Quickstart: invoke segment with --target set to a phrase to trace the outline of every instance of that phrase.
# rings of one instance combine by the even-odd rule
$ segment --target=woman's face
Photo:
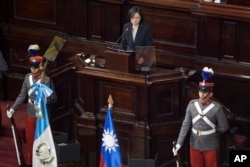
[[[134,14],[135,15],[131,17],[130,20],[133,26],[138,26],[140,23],[141,17],[138,12]]]

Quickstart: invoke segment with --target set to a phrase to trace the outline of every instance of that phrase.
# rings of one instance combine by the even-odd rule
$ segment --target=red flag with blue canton
[[[104,126],[102,138],[101,153],[100,158],[100,162],[99,167],[122,167],[122,162],[121,157],[120,150],[119,146],[118,141],[113,123],[111,112],[111,107],[108,107],[107,113]]]

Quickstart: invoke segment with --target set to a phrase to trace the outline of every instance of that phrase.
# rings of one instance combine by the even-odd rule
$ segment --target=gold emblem
[[[51,150],[47,144],[46,143],[42,143],[38,145],[36,149],[36,155],[39,159],[41,164],[45,165],[50,164],[52,163],[55,158],[53,158],[55,157],[51,155]]]

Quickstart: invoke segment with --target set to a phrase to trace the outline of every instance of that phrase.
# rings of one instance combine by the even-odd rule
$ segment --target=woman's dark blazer
[[[150,46],[153,44],[152,33],[150,28],[147,24],[143,24],[139,25],[136,36],[134,41],[133,42],[132,31],[132,24],[130,23],[125,23],[123,27],[123,32],[120,44],[120,49],[125,50],[135,50],[135,46]]]

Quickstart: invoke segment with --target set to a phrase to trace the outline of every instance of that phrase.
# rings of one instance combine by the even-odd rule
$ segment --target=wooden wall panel
[[[221,58],[225,60],[225,59],[227,60],[228,59],[232,61],[237,62],[238,57],[237,48],[237,37],[238,35],[237,30],[237,26],[236,22],[232,21],[223,21],[221,27],[222,30],[221,35]]]
[[[129,138],[125,137],[119,137],[118,135],[118,138],[119,144],[124,146],[122,149],[120,146],[120,151],[122,158],[122,163],[124,164],[128,164],[128,157],[130,156],[129,153],[131,148],[131,144]]]
[[[89,21],[88,29],[89,33],[89,40],[97,41],[101,41],[103,40],[104,30],[103,32],[104,26],[104,20],[105,22],[104,14],[104,10],[105,10],[103,5],[99,3],[91,2],[89,5],[89,17],[88,19],[92,21]]]
[[[249,24],[245,22],[241,22],[239,25],[239,29],[238,33],[239,37],[237,43],[238,49],[239,47],[238,51],[239,57],[239,62],[245,64],[245,65],[249,65],[250,63],[250,54],[249,56],[250,48],[250,43],[249,36],[250,38],[250,33],[249,28],[250,30],[250,24]]]
[[[161,6],[142,6],[145,14],[145,22],[151,26],[154,39],[154,44],[158,50],[161,50],[167,53],[176,54],[182,56],[194,57],[212,58],[220,61],[223,57],[225,61],[229,60],[233,63],[243,62],[248,64],[249,58],[245,54],[248,50],[248,44],[244,37],[249,33],[243,30],[248,28],[247,24],[232,20],[223,20],[213,17],[200,16],[200,13],[194,12],[189,12],[187,9],[196,11],[195,3],[190,1],[186,2],[188,5],[182,8],[186,10],[180,12],[180,7],[178,3],[173,4],[169,1],[164,2],[162,1],[157,2],[147,1],[150,5],[151,3],[168,4],[177,7],[172,9]],[[22,11],[23,5],[27,1],[23,0],[22,3],[13,0],[13,4],[9,2],[9,6],[13,5],[10,11],[13,9],[13,18],[10,17],[12,23],[20,25],[31,26],[44,29],[56,29],[70,35],[76,36],[84,40],[94,41],[104,43],[111,45],[118,38],[121,33],[122,26],[125,21],[123,16],[127,14],[124,10],[129,8],[132,4],[121,6],[125,2],[115,1],[86,1],[74,0],[65,2],[59,1],[38,2],[38,6],[45,6],[45,4],[51,3],[46,11],[34,10],[36,5],[34,1],[26,6],[27,10]],[[176,62],[168,61],[172,58],[165,55],[162,63],[167,65]],[[235,23],[233,35],[229,28],[229,23]],[[243,44],[235,45],[238,40]],[[213,7],[211,3],[207,3],[209,7]],[[175,65],[182,67],[183,63]],[[33,12],[35,15],[28,15]],[[160,54],[158,56],[164,56]],[[230,36],[230,45],[229,43]]]
[[[10,0],[8,3],[8,19],[12,24],[19,25],[23,25],[32,29],[36,28],[37,29],[56,30],[60,32],[67,33],[72,35],[87,38],[87,20],[88,22],[87,13],[87,1],[75,0],[70,1],[46,0],[42,1],[34,0],[36,1],[20,0]]]
[[[11,41],[11,46],[12,46],[9,51],[10,51],[10,55],[9,59],[10,65],[10,70],[15,70],[11,68],[17,68],[22,71],[26,71],[29,72],[29,66],[28,53],[26,49],[20,49],[23,48],[27,48],[28,50],[29,43],[25,42],[15,41]]]
[[[72,0],[71,2],[72,6],[69,15],[70,22],[66,22],[65,23],[64,25],[66,26],[70,23],[71,23],[71,28],[69,32],[70,34],[71,32],[73,36],[75,36],[87,38],[88,30],[87,32],[88,16],[88,10],[87,1],[79,0]]]
[[[87,34],[88,12],[87,7],[88,9],[87,2],[88,1],[76,0],[71,0],[69,1],[57,1],[57,7],[55,12],[57,13],[57,22],[55,27],[54,28],[58,27],[58,31],[60,31],[66,34],[71,34],[72,36],[76,36],[80,38],[85,39],[87,38]]]
[[[235,114],[239,116],[248,117],[246,116],[250,113],[246,112],[246,108],[249,104],[249,100],[250,89],[249,85],[250,83],[249,79],[245,78],[236,78],[238,77],[232,75],[231,77],[227,77],[219,76],[214,78],[216,84],[215,91],[215,97],[221,101],[224,104]],[[240,97],[241,98],[236,98],[236,97]]]
[[[119,37],[122,31],[121,18],[120,19],[121,11],[120,7],[121,1],[120,3],[112,2],[108,3],[92,1],[90,2],[89,3],[89,8],[88,13],[89,13],[88,17],[89,25],[88,24],[89,35],[88,39],[93,41],[110,42],[115,42]]]
[[[129,113],[135,115],[132,113],[136,112],[135,104],[139,102],[137,102],[135,101],[136,89],[136,87],[132,86],[122,86],[119,84],[101,82],[99,86],[100,90],[99,98],[100,97],[102,97],[102,101],[100,101],[100,109],[102,108],[106,108],[108,103],[107,104],[107,100],[110,94],[111,94],[114,99],[117,99],[113,102],[117,105],[115,105],[115,110],[119,111],[122,115],[122,112],[126,112],[128,115]],[[132,98],[132,103],[127,103],[127,101],[131,100]]]
[[[175,81],[175,82],[170,83],[166,84],[161,84],[153,85],[151,89],[150,96],[148,97],[155,97],[154,99],[150,98],[149,101],[152,102],[148,105],[152,106],[148,112],[150,114],[149,116],[149,122],[156,125],[160,122],[165,122],[170,121],[179,116],[180,114],[180,108],[181,104],[179,100],[180,86],[180,82]]]
[[[144,8],[145,18],[145,22],[151,27],[153,35],[154,43],[157,49],[166,50],[170,52],[180,52],[180,49],[184,53],[189,55],[198,53],[197,49],[198,37],[198,18],[194,16],[190,15],[186,13],[182,13],[160,9],[154,9],[156,8],[150,9],[146,7]]]
[[[74,101],[72,100],[77,94],[77,89],[75,89],[76,85],[76,75],[74,67],[70,64],[65,64],[67,65],[62,66],[59,68],[50,73],[46,74],[51,77],[54,83],[56,92],[58,97],[57,102],[52,106],[53,108],[51,111],[50,115],[52,126],[54,131],[65,132],[69,133],[69,137],[71,140],[73,131],[72,125],[73,127],[73,121],[67,121],[72,118],[71,117],[71,112],[73,104]],[[70,77],[70,81],[69,83],[69,79]]]
[[[57,20],[57,15],[56,11],[57,7],[57,1],[55,0],[49,0],[45,1],[35,0],[30,1],[28,0],[14,0],[14,18],[17,19],[29,20],[33,22],[39,22],[49,24],[56,24]]]
[[[140,104],[139,98],[139,94],[138,87],[134,85],[125,85],[122,83],[117,83],[108,81],[104,81],[100,80],[95,86],[94,91],[95,89],[95,99],[99,97],[100,97],[100,101],[96,105],[96,114],[105,117],[106,111],[107,106],[108,108],[108,104],[107,100],[109,96],[111,94],[115,104],[114,103],[113,111],[114,115],[113,118],[116,119],[126,121],[134,121],[134,122],[143,120],[144,119],[140,117],[139,113],[140,107],[137,105]]]
[[[227,0],[227,4],[233,5],[244,6],[250,6],[250,2],[246,0]]]
[[[104,26],[104,38],[103,38],[105,42],[116,42],[116,41],[120,36],[122,33],[122,27],[123,25],[121,23],[121,9],[120,5],[114,4],[106,4],[105,7],[105,14],[104,19],[105,17]],[[113,19],[110,19],[111,18]]]
[[[208,17],[204,17],[201,19],[203,19],[201,24],[202,24],[200,31],[202,37],[201,56],[218,59],[219,55],[220,37],[220,20],[218,19]]]
[[[2,0],[0,0],[0,23],[5,22],[6,22],[7,16],[7,12],[8,8],[6,8],[7,4],[6,6],[7,2],[8,1]],[[1,33],[0,36],[1,38]]]

